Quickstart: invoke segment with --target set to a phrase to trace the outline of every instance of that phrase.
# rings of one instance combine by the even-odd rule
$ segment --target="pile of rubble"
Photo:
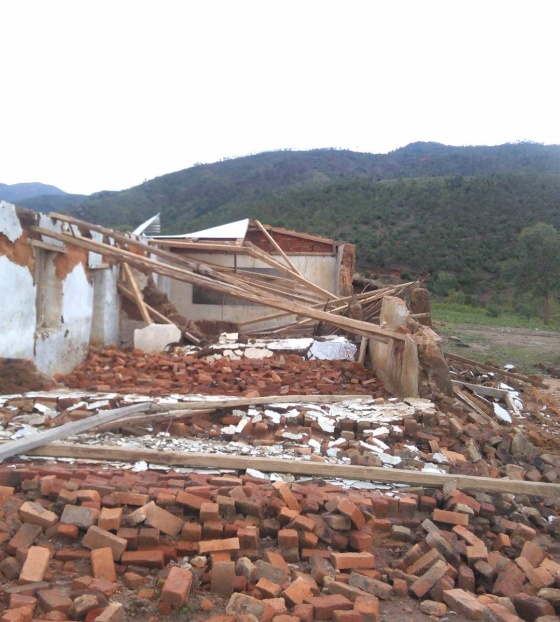
[[[461,615],[455,619],[531,620],[554,615],[560,606],[559,501],[534,504],[525,496],[478,493],[471,496],[451,486],[432,494],[348,490],[340,486],[313,481],[287,483],[243,475],[146,471],[141,473],[104,468],[20,465],[0,470],[2,587],[4,609],[0,620],[82,620],[102,622],[130,619],[149,620],[189,606],[200,609],[217,622],[253,621],[304,622],[333,619],[338,622],[377,621],[386,603],[408,595],[423,602],[420,610],[432,616],[443,617],[449,609]]]
[[[67,387],[0,397],[0,453],[19,457],[11,466],[0,468],[0,575],[2,579],[0,621],[67,620],[110,622],[134,618],[140,622],[187,619],[216,622],[308,622],[331,619],[340,622],[373,622],[395,614],[394,603],[402,603],[401,612],[443,618],[453,611],[456,620],[553,622],[560,611],[560,485],[560,456],[526,432],[534,414],[523,403],[536,399],[531,387],[520,382],[514,388],[492,381],[492,376],[452,370],[456,395],[436,394],[402,401],[390,396],[371,372],[355,361],[318,359],[311,339],[289,351],[252,343],[223,342],[214,348],[179,348],[158,355],[112,348],[92,352],[85,364],[70,375],[56,380]],[[9,452],[11,445],[44,437],[67,440],[28,451]],[[57,455],[54,465],[38,456]]]
[[[92,351],[86,362],[66,377],[55,377],[67,386],[94,391],[113,391],[163,396],[170,393],[245,396],[264,396],[298,394],[350,394],[387,395],[381,383],[371,372],[352,360],[338,360],[336,367],[326,360],[316,358],[307,360],[297,353],[279,353],[272,345],[251,347],[246,344],[228,344],[220,348],[206,349],[204,355],[196,348],[180,348],[169,353],[147,354],[140,350],[123,351],[113,347],[106,348],[98,352]],[[312,344],[314,340],[304,340]]]

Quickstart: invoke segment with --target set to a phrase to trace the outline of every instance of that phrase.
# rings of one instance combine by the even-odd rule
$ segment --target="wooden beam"
[[[233,455],[229,456],[196,452],[166,451],[58,443],[47,445],[29,452],[25,455],[130,462],[144,461],[148,463],[195,468],[228,469],[244,471],[249,468],[271,473],[277,472],[332,479],[336,478],[400,484],[417,485],[436,488],[442,487],[448,483],[454,483],[459,489],[466,490],[530,495],[548,497],[560,497],[560,484],[503,479],[439,473],[431,473],[409,470],[320,463],[294,459],[276,459]]]
[[[281,395],[264,397],[244,398],[212,397],[202,400],[189,400],[172,404],[165,404],[160,407],[166,410],[182,409],[186,408],[195,410],[207,408],[218,409],[236,408],[259,405],[290,404],[303,404],[307,403],[320,404],[332,404],[347,401],[366,401],[371,400],[371,396],[362,394],[340,395]]]
[[[488,416],[488,413],[486,412],[475,403],[475,401],[457,386],[453,386],[453,391],[457,397],[465,403],[476,412],[481,415]]]
[[[406,336],[402,333],[388,330],[374,324],[335,315],[276,297],[264,297],[258,289],[254,288],[256,293],[252,293],[237,286],[229,285],[196,274],[185,269],[177,268],[101,242],[97,242],[83,237],[54,232],[40,227],[32,227],[33,231],[54,239],[58,239],[126,262],[133,266],[159,273],[177,280],[190,283],[237,297],[306,317],[310,317],[336,326],[344,330],[362,336],[367,336],[386,343],[389,339],[404,341]]]
[[[163,323],[174,324],[171,320],[161,313],[149,305],[144,303],[147,310],[153,318],[158,320]],[[134,302],[135,301],[135,297],[132,291],[126,288],[122,283],[118,283],[117,287],[120,293],[122,294],[130,300]]]
[[[132,289],[133,298],[141,314],[144,321],[148,326],[154,323],[148,311],[141,292],[130,267],[126,262],[122,262],[121,264],[125,276]]]
[[[209,251],[215,252],[213,251],[228,253],[241,253],[246,254],[247,250],[244,246],[237,243],[210,243],[181,240],[158,239],[150,238],[147,243],[151,246],[162,246],[172,248],[176,248],[188,250]]]
[[[336,297],[336,295],[318,286],[307,279],[292,271],[263,251],[252,244],[247,242],[246,244],[249,250],[249,255],[275,268],[281,272],[288,274],[295,280],[303,284],[310,289],[321,295],[324,299],[328,300]]]
[[[136,404],[113,410],[105,410],[96,415],[49,429],[23,438],[8,442],[0,446],[0,462],[15,455],[22,455],[33,449],[71,435],[86,431],[94,427],[141,412],[148,412],[152,407],[151,403],[145,402],[144,403]]]
[[[511,378],[519,381],[531,384],[540,388],[548,389],[549,385],[527,376],[514,373],[481,363],[446,351],[444,354],[447,359],[454,361],[477,367],[486,371],[489,371],[505,377]]]
[[[304,276],[301,273],[294,265],[283,250],[269,233],[266,229],[258,220],[253,220],[254,224],[259,228],[266,238],[275,249],[283,258],[287,264],[292,271],[300,276]]]
[[[27,243],[32,246],[38,248],[52,252],[63,253],[67,252],[66,246],[59,246],[52,244],[46,243],[42,241],[31,238],[27,239]]]

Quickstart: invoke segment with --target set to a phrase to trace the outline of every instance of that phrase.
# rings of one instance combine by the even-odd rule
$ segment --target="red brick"
[[[474,571],[468,566],[461,564],[458,570],[458,577],[457,586],[462,589],[469,592],[474,592],[476,587]]]
[[[443,600],[451,609],[471,620],[479,620],[483,618],[484,612],[484,605],[478,602],[475,596],[472,594],[460,589],[451,589],[443,592]]]
[[[390,599],[394,591],[392,586],[375,578],[367,576],[363,574],[355,572],[352,572],[348,580],[348,584],[352,587],[358,588],[378,598],[385,600]]]
[[[220,521],[219,504],[210,502],[205,502],[201,504],[199,519],[201,523],[208,521]]]
[[[373,544],[373,539],[372,535],[364,531],[359,531],[353,530],[348,534],[349,542],[349,546],[356,551],[367,551],[372,548]]]
[[[142,567],[163,569],[165,565],[165,559],[163,550],[146,550],[142,551],[126,551],[121,555],[120,563],[124,566],[129,566],[134,565]]]
[[[23,523],[16,533],[8,543],[7,548],[8,554],[13,555],[15,554],[17,549],[26,549],[33,545],[33,544],[37,538],[43,531],[41,526],[28,523]]]
[[[336,622],[363,622],[363,619],[360,613],[355,611],[334,610],[332,619]],[[272,621],[276,622],[276,620]]]
[[[61,524],[74,525],[85,530],[95,524],[100,512],[96,509],[89,508],[82,505],[74,505],[66,504],[64,507],[60,520]]]
[[[114,562],[112,549],[109,546],[92,550],[91,556],[92,574],[95,579],[104,579],[108,581],[116,581],[117,579],[116,571]]]
[[[469,515],[457,512],[435,509],[432,515],[433,521],[443,523],[454,525],[460,525],[465,526],[469,524]]]
[[[504,596],[513,599],[514,596],[521,592],[521,589],[525,580],[525,574],[513,563],[509,562],[503,569],[499,571],[498,576],[493,587],[493,593],[498,596]]]
[[[437,549],[431,549],[423,555],[412,564],[408,567],[406,569],[407,574],[420,575],[424,573],[428,570],[438,561],[445,561],[443,556],[439,552]]]
[[[112,551],[114,561],[118,561],[125,550],[128,542],[126,540],[96,526],[92,526],[87,531],[82,541],[83,546],[90,549],[95,549],[107,547],[110,547]]]
[[[363,596],[359,596],[355,599],[353,609],[361,614],[363,622],[379,622],[379,600],[373,596],[365,595]]]
[[[500,551],[504,548],[511,547],[511,541],[510,536],[504,533],[499,533],[494,540],[492,549],[495,551]]]
[[[298,547],[299,543],[298,532],[294,529],[281,529],[278,533],[278,544],[280,547],[291,548]]]
[[[0,621],[3,622],[32,622],[33,616],[34,607],[30,605],[23,605],[18,607],[9,609],[1,614]],[[63,618],[66,619],[66,616]]]
[[[40,526],[40,527],[47,528],[52,526],[58,522],[58,518],[56,514],[44,508],[39,504],[32,502],[26,502],[19,508],[19,512],[22,522]]]
[[[301,604],[308,598],[313,597],[313,591],[309,583],[302,578],[300,576],[286,588],[282,594],[285,600],[292,606]]]
[[[410,586],[410,592],[418,598],[422,598],[429,592],[439,579],[440,579],[448,572],[448,564],[444,561],[438,561],[416,581]]]
[[[301,507],[299,503],[295,497],[290,489],[289,485],[284,482],[278,481],[273,483],[273,488],[275,488],[278,493],[282,498],[286,504],[288,508],[297,512],[301,512]]]
[[[46,548],[37,546],[33,546],[29,548],[26,559],[21,571],[19,578],[19,583],[32,583],[42,581],[47,571],[51,555],[50,550]]]
[[[192,585],[193,577],[191,571],[174,565],[171,569],[162,589],[161,597],[162,601],[168,603],[175,608],[179,608],[183,606],[189,597]]]
[[[546,557],[546,552],[538,545],[531,541],[526,541],[524,544],[520,554],[520,556],[525,558],[534,568],[538,567]]]
[[[191,542],[200,542],[202,535],[202,526],[197,523],[187,522],[183,524],[181,535],[181,539]]]
[[[53,588],[51,589],[37,591],[37,598],[40,605],[46,612],[55,611],[59,611],[67,614],[72,604],[72,600],[68,597],[64,591],[59,588]]]
[[[314,609],[314,618],[318,621],[328,620],[332,619],[334,610],[352,610],[353,606],[352,602],[343,596],[336,594],[331,595],[313,597],[305,599],[305,602],[312,605]]]
[[[347,499],[343,499],[337,504],[336,510],[343,515],[347,516],[350,520],[354,528],[358,530],[362,529],[364,527],[366,520],[363,514],[356,505]]]
[[[128,505],[133,506],[143,506],[147,504],[150,500],[149,495],[129,492],[115,492],[119,504],[124,506]]]
[[[354,553],[331,553],[331,562],[336,570],[356,569],[371,568],[375,568],[375,559],[374,555],[368,552],[358,552]]]
[[[111,603],[108,607],[104,609],[102,613],[94,619],[94,622],[125,622],[126,616],[124,606],[120,603],[114,602],[116,603]]]
[[[46,535],[51,538],[63,542],[73,542],[77,541],[79,534],[79,528],[75,525],[58,523],[47,531]]]
[[[547,601],[541,598],[524,593],[519,593],[512,598],[516,612],[523,620],[527,620],[533,622],[538,618],[544,616],[551,616],[555,615],[554,607]]]
[[[252,614],[260,622],[271,622],[274,614],[273,608],[265,601],[261,601],[247,595],[238,593],[234,593],[231,597],[226,607],[226,614],[234,616],[239,620],[245,614]]]
[[[228,538],[230,539],[217,540],[203,541],[199,542],[199,554],[204,554],[216,551],[235,551],[240,549],[240,544],[238,538]]]
[[[207,499],[184,491],[180,491],[177,493],[176,502],[178,504],[184,506],[192,510],[199,512],[203,503],[207,502]]]
[[[212,592],[217,593],[223,596],[230,596],[234,590],[235,568],[235,562],[231,561],[212,562],[211,581],[211,588]]]
[[[263,577],[257,582],[256,587],[263,595],[264,598],[277,598],[281,594],[282,590],[281,586]]]
[[[102,507],[97,523],[98,527],[107,531],[117,531],[121,527],[123,512],[122,508],[119,507],[115,508]]]
[[[455,525],[452,530],[456,534],[469,545],[474,546],[484,546],[484,541],[479,538],[471,531],[462,525]]]

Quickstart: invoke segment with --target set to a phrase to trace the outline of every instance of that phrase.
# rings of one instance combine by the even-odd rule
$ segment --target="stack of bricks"
[[[39,466],[0,467],[0,571],[1,575],[0,622],[47,619],[110,622],[127,619],[126,596],[153,602],[162,617],[201,597],[212,614],[213,599],[227,598],[225,616],[215,616],[216,622],[236,622],[248,613],[265,622],[308,622],[331,619],[340,622],[377,622],[387,600],[408,597],[421,600],[422,611],[441,617],[449,608],[469,619],[530,620],[557,614],[560,603],[560,548],[554,539],[560,532],[559,504],[546,499],[530,507],[528,498],[516,505],[510,495],[472,495],[452,489],[430,495],[345,489],[331,484],[273,482],[246,476],[123,471]]]
[[[300,356],[292,354],[278,355],[268,359],[258,360],[245,359],[234,360],[224,357],[216,361],[209,362],[195,355],[184,355],[177,352],[169,353],[147,354],[140,350],[122,351],[111,346],[99,352],[92,351],[84,364],[69,375],[55,378],[67,386],[95,391],[117,391],[123,393],[149,394],[153,396],[166,395],[171,392],[187,394],[202,393],[209,395],[257,396],[309,394],[371,394],[376,392],[385,393],[380,382],[360,364],[350,361],[305,360]]]

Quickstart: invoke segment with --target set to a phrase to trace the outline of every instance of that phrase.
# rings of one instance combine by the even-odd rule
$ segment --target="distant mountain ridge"
[[[14,203],[38,197],[49,196],[63,196],[68,194],[54,186],[35,182],[29,183],[20,183],[11,185],[0,183],[0,200],[3,200]]]
[[[436,143],[418,142],[385,154],[358,153],[346,150],[276,151],[200,165],[153,179],[133,188],[119,192],[99,192],[86,197],[72,195],[41,197],[20,201],[19,205],[40,211],[64,211],[87,221],[130,231],[160,211],[163,233],[179,233],[197,230],[244,218],[256,218],[270,224],[345,240],[356,244],[359,267],[375,272],[380,269],[395,268],[412,275],[448,271],[457,276],[464,291],[475,290],[480,282],[498,277],[501,263],[510,256],[517,235],[523,227],[542,220],[560,228],[560,146],[534,143],[519,143],[496,146],[453,147]]]

